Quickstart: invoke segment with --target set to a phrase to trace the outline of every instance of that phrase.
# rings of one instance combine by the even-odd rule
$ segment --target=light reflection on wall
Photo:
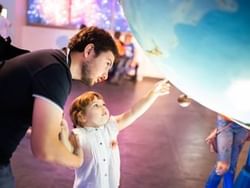
[[[130,31],[130,30],[122,9],[118,1],[119,0],[59,0],[61,1],[53,0],[28,0],[28,4],[27,17],[28,24],[32,24],[44,26],[72,27],[77,28],[82,24],[89,26],[94,25],[105,29],[123,31]]]

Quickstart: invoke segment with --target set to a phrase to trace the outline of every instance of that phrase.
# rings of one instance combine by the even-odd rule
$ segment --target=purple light
[[[117,0],[63,0],[59,1],[55,0],[28,0],[28,11],[27,9],[28,23],[31,24],[39,24],[43,26],[56,26],[63,27],[72,26],[76,28],[83,23],[88,26],[97,26],[106,29],[111,30],[130,31],[128,24],[122,10],[121,6]]]

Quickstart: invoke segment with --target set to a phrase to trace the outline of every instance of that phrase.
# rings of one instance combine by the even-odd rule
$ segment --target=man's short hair
[[[97,27],[91,26],[93,27],[86,27],[82,29],[75,35],[71,38],[69,43],[68,46],[71,52],[77,51],[78,52],[83,52],[86,46],[91,43],[94,45],[95,54],[98,56],[101,52],[104,52],[111,51],[114,55],[116,58],[118,53],[117,50],[117,48],[113,38],[112,37],[108,32],[103,29]]]

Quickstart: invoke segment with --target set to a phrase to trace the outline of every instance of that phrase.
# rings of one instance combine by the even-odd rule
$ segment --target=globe
[[[120,2],[135,38],[143,49],[150,60],[155,66],[159,66],[171,83],[191,98],[199,103],[212,110],[230,117],[249,128],[250,118],[250,34],[250,1],[240,0],[202,0],[156,0],[152,1],[140,0],[121,0]]]

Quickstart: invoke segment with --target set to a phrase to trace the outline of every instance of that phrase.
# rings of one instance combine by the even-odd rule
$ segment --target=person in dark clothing
[[[10,59],[19,55],[23,55],[22,54],[30,52],[29,50],[19,48],[13,45],[9,42],[5,40],[1,35],[0,37],[0,61],[4,61]]]
[[[61,130],[61,123],[63,121],[63,108],[66,100],[70,92],[72,79],[80,80],[85,84],[91,86],[106,79],[109,71],[117,55],[117,48],[110,34],[102,29],[95,27],[86,27],[73,36],[68,45],[64,50],[54,49],[41,50],[24,54],[6,61],[0,69],[0,168],[0,188],[11,188],[15,187],[10,165],[10,160],[20,141],[24,136],[28,128],[32,125],[31,140],[31,148],[34,156],[41,160],[69,167],[75,168],[81,166],[83,159],[83,154],[78,144],[75,144],[73,154],[59,141],[59,134]]]

